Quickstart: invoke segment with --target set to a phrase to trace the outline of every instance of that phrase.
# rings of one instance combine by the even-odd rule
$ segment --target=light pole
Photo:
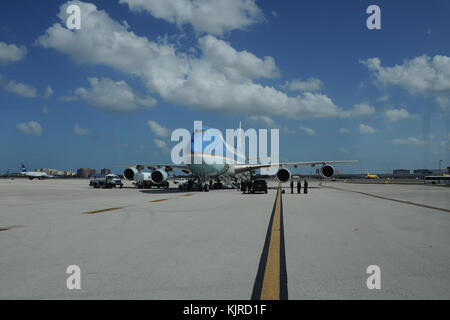
[[[441,165],[443,160],[439,160],[439,171],[442,176],[443,174],[441,169]]]

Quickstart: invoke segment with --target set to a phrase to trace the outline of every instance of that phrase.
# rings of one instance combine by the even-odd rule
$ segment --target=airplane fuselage
[[[30,178],[43,178],[48,176],[47,173],[43,172],[22,172],[22,175],[26,176]]]
[[[203,153],[194,153],[192,154],[187,154],[186,157],[191,161],[185,161],[186,165],[193,175],[201,177],[214,177],[227,174],[234,174],[234,162],[230,161],[227,162],[225,156],[207,154]]]

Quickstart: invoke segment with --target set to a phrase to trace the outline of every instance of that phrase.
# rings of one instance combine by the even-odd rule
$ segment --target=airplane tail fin
[[[22,172],[27,172],[26,168],[23,162],[22,161],[21,167],[22,165]]]

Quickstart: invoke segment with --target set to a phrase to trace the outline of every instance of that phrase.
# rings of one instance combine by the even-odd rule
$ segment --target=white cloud
[[[23,60],[27,53],[27,50],[25,46],[21,46],[19,47],[13,44],[9,44],[9,45],[4,42],[0,42],[0,64],[6,64],[11,62],[15,62]]]
[[[286,134],[295,134],[296,132],[295,130],[291,129],[288,128],[290,127],[284,126],[281,129],[281,133]]]
[[[44,98],[48,98],[52,97],[54,92],[53,91],[52,87],[49,85],[48,85],[44,93]]]
[[[344,153],[345,154],[349,154],[352,153],[348,150],[344,148],[340,148],[340,152]]]
[[[156,135],[163,138],[168,137],[170,134],[170,130],[154,121],[150,120],[146,122],[147,123],[151,131]]]
[[[438,96],[437,98],[436,96],[436,102],[443,111],[450,111],[450,99],[446,97],[442,96]]]
[[[360,133],[365,134],[373,134],[377,132],[374,128],[368,125],[362,124],[360,124],[359,127]]]
[[[248,119],[250,122],[255,123],[260,122],[267,126],[267,127],[272,128],[278,127],[278,126],[273,119],[267,116],[261,115],[251,115],[253,116],[249,116]]]
[[[306,133],[306,134],[311,135],[315,135],[316,133],[316,131],[310,128],[305,127],[301,126],[298,128],[300,129]]]
[[[167,102],[199,110],[223,114],[257,114],[271,116],[280,116],[297,119],[306,118],[320,118],[340,115],[346,111],[339,107],[325,94],[306,92],[293,97],[270,86],[264,86],[253,81],[257,78],[273,78],[279,76],[279,71],[273,58],[269,57],[260,58],[246,51],[237,51],[228,43],[209,35],[199,38],[197,47],[188,49],[184,52],[169,42],[166,38],[153,42],[130,31],[128,25],[119,23],[110,18],[105,11],[98,10],[95,5],[77,1],[71,1],[61,6],[61,10],[58,16],[62,22],[55,24],[46,30],[45,34],[38,39],[37,43],[46,48],[53,48],[59,52],[69,55],[76,63],[91,64],[101,64],[140,78],[151,93],[157,93]],[[65,10],[67,5],[73,3],[79,5],[83,14],[83,27],[75,32],[65,29],[66,15]]]
[[[315,78],[310,78],[304,81],[298,80],[289,81],[285,81],[284,88],[292,91],[320,91],[323,86],[323,82],[319,79]]]
[[[385,102],[389,100],[389,96],[386,94],[383,95],[376,100],[379,102]]]
[[[169,150],[169,149],[165,141],[162,140],[157,138],[154,138],[153,140],[155,144],[158,149],[164,152],[168,152]]]
[[[340,128],[339,131],[340,133],[349,134],[350,132],[350,130],[346,128]]]
[[[7,91],[21,96],[27,98],[34,98],[37,96],[37,92],[35,88],[32,86],[11,80],[8,81],[1,76],[0,77],[0,85],[3,89]]]
[[[45,106],[42,108],[42,113],[44,114],[48,114],[50,111],[50,109]]]
[[[199,39],[199,47],[203,54],[204,60],[208,62],[208,68],[212,68],[216,72],[225,75],[228,80],[235,82],[239,82],[246,81],[250,79],[261,78],[274,78],[279,77],[279,71],[273,58],[265,56],[263,60],[246,51],[238,51],[231,47],[229,43],[209,35]]]
[[[405,139],[402,139],[396,138],[392,140],[392,143],[395,145],[404,145],[417,146],[421,146],[426,144],[426,142],[418,139],[419,138],[413,137],[409,137]]]
[[[385,115],[388,121],[393,122],[395,122],[406,119],[410,119],[412,117],[409,113],[407,109],[401,108],[403,109],[395,109],[387,110],[385,111]]]
[[[289,129],[289,127],[285,126],[281,126],[270,117],[262,115],[252,115],[247,118],[248,122],[256,124],[257,123],[262,123],[266,128],[275,129],[279,129],[281,133],[286,134],[293,134],[297,132],[294,130]]]
[[[25,123],[26,122],[18,123],[16,126],[17,130],[18,130],[22,133],[27,135],[42,136],[43,132],[43,128],[42,127],[38,122],[34,121],[30,121]]]
[[[83,99],[90,105],[103,111],[120,112],[131,112],[140,109],[150,108],[156,104],[156,100],[151,97],[142,98],[136,95],[128,84],[124,81],[116,81],[106,78],[89,78],[90,88],[79,88],[75,90],[76,95],[77,95]]]
[[[175,24],[180,28],[184,25],[189,24],[198,32],[204,32],[217,35],[236,29],[243,29],[264,19],[261,9],[256,5],[255,0],[232,0],[220,1],[198,0],[174,0],[170,1],[164,0],[154,0],[150,1],[142,0],[120,0],[119,3],[126,3],[132,11],[140,12],[145,11],[153,16]]]
[[[437,55],[432,58],[426,55],[421,55],[410,60],[406,60],[400,65],[396,65],[392,67],[382,67],[380,58],[373,58],[359,61],[369,69],[380,83],[384,85],[396,85],[402,87],[411,93],[434,94],[450,94],[450,57]]]
[[[73,134],[78,135],[85,135],[89,133],[89,130],[85,128],[81,128],[78,124],[75,124],[73,128]]]
[[[371,106],[366,103],[361,103],[354,106],[353,109],[341,111],[340,116],[340,117],[344,118],[348,118],[366,116],[375,114],[375,108]]]

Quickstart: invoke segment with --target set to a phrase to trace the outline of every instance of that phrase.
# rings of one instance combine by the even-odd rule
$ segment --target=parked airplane
[[[46,172],[39,172],[33,171],[35,172],[29,172],[27,171],[25,166],[23,162],[22,164],[22,170],[21,174],[28,177],[31,180],[35,179],[33,178],[37,178],[40,180],[47,178],[51,178],[50,177]]]
[[[369,174],[369,172],[367,168],[366,175],[367,173],[367,178],[370,179],[379,179],[379,177],[375,174]]]
[[[236,180],[241,179],[243,175],[249,172],[251,174],[256,170],[263,168],[278,167],[275,177],[279,182],[288,182],[291,178],[291,172],[285,167],[296,167],[310,164],[313,168],[316,165],[322,165],[319,171],[321,176],[327,178],[333,177],[336,171],[332,164],[359,162],[356,160],[334,161],[319,161],[297,162],[278,163],[268,164],[242,164],[235,161],[231,162],[223,155],[215,155],[204,152],[204,148],[201,150],[195,150],[194,137],[199,134],[206,132],[209,128],[203,125],[201,129],[194,130],[191,136],[191,141],[184,148],[184,159],[188,159],[191,161],[184,161],[185,165],[159,164],[148,164],[122,165],[123,166],[130,166],[123,173],[124,177],[129,180],[134,180],[138,177],[144,178],[158,185],[166,182],[168,178],[168,172],[178,169],[186,173],[191,175],[194,179],[198,180],[199,190],[204,191],[209,191],[208,179],[213,178],[233,184]],[[225,149],[232,150],[237,153],[234,147],[231,146],[221,139]],[[140,172],[146,168],[152,170],[152,172]]]

